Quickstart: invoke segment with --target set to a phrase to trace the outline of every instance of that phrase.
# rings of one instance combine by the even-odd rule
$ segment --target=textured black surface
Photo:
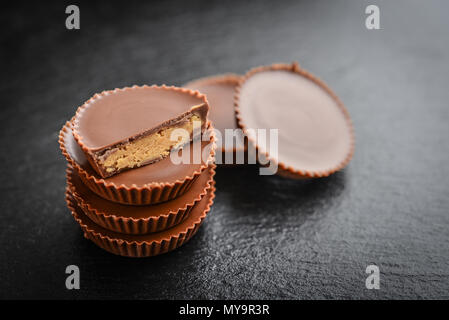
[[[1,60],[0,211],[0,298],[272,298],[295,299],[324,298],[449,298],[449,153],[448,149],[449,91],[449,4],[444,1],[383,1],[291,1],[239,2],[183,1],[177,5],[170,1],[92,5],[81,1],[81,31],[65,30],[65,2],[46,5],[42,1],[2,10]],[[242,73],[254,66],[294,60],[326,81],[342,99],[353,117],[357,141],[355,155],[348,168],[328,178],[311,181],[293,181],[274,176],[258,176],[257,167],[219,169],[217,176],[217,197],[211,213],[197,235],[179,250],[158,257],[140,260],[118,257],[103,251],[84,239],[64,203],[65,163],[58,148],[57,134],[64,122],[72,116],[77,106],[97,91],[134,84],[165,83],[179,85],[192,78],[226,72]],[[364,9],[370,3],[381,7],[381,30],[366,30]],[[365,289],[365,266],[375,263],[381,268],[381,290]],[[81,290],[65,290],[65,266],[75,264],[81,268]]]

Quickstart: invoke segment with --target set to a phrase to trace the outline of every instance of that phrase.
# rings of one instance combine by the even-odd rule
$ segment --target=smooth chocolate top
[[[235,89],[241,76],[235,75],[223,75],[221,76],[216,76],[202,79],[194,80],[186,84],[185,87],[199,91],[207,96],[207,99],[210,105],[209,119],[211,119],[216,130],[217,128],[224,136],[224,129],[236,129],[237,127],[234,108],[234,101]]]
[[[246,128],[252,128],[279,129],[278,162],[298,170],[313,171],[326,171],[336,167],[346,159],[352,150],[352,132],[349,120],[338,103],[324,88],[314,81],[296,72],[285,70],[265,70],[250,75],[242,84],[240,90],[239,104],[240,118]],[[249,136],[253,141],[255,137]],[[269,151],[268,147],[265,151]]]
[[[212,170],[209,169],[202,172],[189,189],[182,195],[170,201],[146,206],[124,205],[109,201],[99,196],[86,187],[76,172],[72,170],[69,175],[69,180],[74,188],[70,190],[75,196],[81,198],[83,202],[93,209],[106,215],[115,215],[116,217],[133,218],[138,219],[142,218],[157,217],[162,215],[166,215],[177,212],[180,208],[184,208],[188,204],[192,205],[200,200],[200,196],[203,192],[205,195],[207,186],[212,187]]]
[[[107,147],[128,138],[131,138],[152,128],[156,127],[169,120],[175,118],[188,111],[194,106],[199,105],[205,102],[203,98],[183,91],[169,87],[149,87],[145,86],[120,89],[103,95],[97,95],[87,103],[85,108],[81,108],[77,114],[76,121],[78,125],[77,133],[82,137],[82,142],[88,149],[97,150]]]
[[[179,234],[186,231],[189,227],[193,227],[194,223],[199,222],[200,217],[203,216],[209,202],[213,196],[214,188],[211,188],[205,196],[194,206],[185,220],[173,227],[163,231],[142,235],[133,235],[118,233],[104,228],[96,224],[86,216],[82,209],[77,206],[76,202],[70,194],[67,195],[71,206],[75,209],[73,213],[75,215],[75,219],[80,219],[82,224],[86,225],[89,230],[99,233],[104,236],[107,236],[112,239],[120,239],[130,241],[145,241],[150,242],[163,240]]]
[[[191,159],[190,164],[180,164],[176,165],[172,163],[170,156],[163,159],[150,165],[144,166],[123,172],[103,180],[113,183],[117,186],[124,185],[130,188],[134,185],[138,188],[151,183],[174,183],[178,180],[183,182],[187,176],[192,177],[194,173],[199,171],[204,163],[196,164],[192,161],[194,155],[193,151],[195,145],[191,143],[183,149],[190,148],[190,153]],[[102,178],[92,168],[87,160],[85,155],[73,137],[71,129],[67,127],[67,133],[65,136],[65,146],[70,157],[84,169],[90,175],[100,179]],[[206,148],[210,151],[212,144],[206,140],[201,143],[202,148],[202,152],[206,152]]]

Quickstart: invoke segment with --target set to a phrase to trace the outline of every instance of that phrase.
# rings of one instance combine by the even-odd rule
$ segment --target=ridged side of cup
[[[214,183],[215,165],[210,165],[210,177],[202,191],[182,207],[175,211],[155,216],[144,218],[136,218],[119,216],[100,211],[93,207],[88,203],[78,194],[75,186],[72,182],[71,176],[74,169],[69,165],[67,169],[67,190],[73,197],[77,204],[92,221],[106,229],[120,233],[137,235],[158,232],[172,227],[180,223],[188,216],[194,205],[202,199],[212,187]]]
[[[91,229],[78,217],[75,207],[76,205],[69,192],[66,192],[66,198],[67,204],[72,213],[73,218],[77,221],[84,233],[84,237],[90,240],[103,249],[111,253],[122,256],[131,257],[147,257],[159,255],[176,249],[184,244],[195,235],[207,214],[209,213],[215,196],[215,187],[212,187],[210,197],[205,209],[195,222],[185,227],[183,231],[172,235],[160,241],[131,241],[120,239],[118,236],[113,238]]]

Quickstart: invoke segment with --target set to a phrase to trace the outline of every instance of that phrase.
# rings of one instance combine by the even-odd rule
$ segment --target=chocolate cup
[[[69,165],[67,169],[67,189],[76,201],[78,205],[91,220],[104,228],[115,232],[129,234],[145,234],[161,231],[170,228],[184,220],[188,216],[194,205],[202,199],[212,187],[215,165],[211,165],[210,169],[204,171],[193,183],[190,189],[182,195],[173,200],[148,206],[134,206],[118,204],[104,199],[94,193],[88,188],[84,184],[73,168]]]
[[[68,163],[72,166],[88,188],[100,196],[108,200],[122,204],[135,205],[145,205],[158,203],[171,200],[181,195],[188,190],[194,181],[210,164],[214,162],[215,150],[215,137],[212,131],[211,142],[202,141],[202,149],[210,148],[208,161],[202,161],[198,164],[182,164],[176,165],[172,163],[170,157],[164,159],[153,164],[125,171],[109,178],[102,178],[92,169],[83,152],[76,142],[71,131],[71,122],[67,122],[61,130],[59,137],[60,148]],[[193,143],[192,142],[189,146],[192,154]],[[209,124],[208,130],[212,130],[212,126]]]
[[[213,122],[215,130],[219,130],[224,138],[224,129],[239,129],[235,116],[234,103],[235,89],[242,78],[242,76],[235,74],[224,74],[222,75],[216,75],[192,80],[182,86],[191,89],[196,90],[205,95],[210,106],[209,119]],[[232,149],[227,149],[222,145],[222,152],[234,152],[240,149],[246,150],[245,144],[241,148],[237,148],[234,145]]]
[[[350,116],[343,104],[333,91],[322,81],[308,72],[300,68],[296,62],[292,64],[276,64],[269,66],[263,66],[252,69],[243,77],[236,89],[235,99],[234,103],[238,125],[242,128],[252,148],[255,148],[258,154],[278,166],[278,170],[276,173],[284,177],[297,179],[308,178],[324,177],[344,168],[349,162],[353,156],[355,141],[352,123]],[[343,119],[347,135],[344,140],[348,146],[345,150],[345,156],[338,159],[333,165],[317,170],[306,169],[295,165],[285,163],[280,159],[276,159],[269,154],[269,152],[262,150],[253,137],[248,134],[248,129],[247,120],[242,113],[241,99],[242,89],[246,82],[259,73],[268,72],[271,71],[286,71],[296,74],[322,90],[322,95],[328,95],[334,103],[337,109],[340,113],[339,118]],[[278,125],[270,123],[270,128]],[[295,145],[291,145],[290,148],[295,148]],[[274,108],[277,106],[270,106]]]
[[[159,232],[143,235],[129,235],[117,233],[103,228],[90,220],[84,213],[82,209],[77,206],[76,202],[67,190],[66,197],[67,204],[72,213],[72,215],[78,223],[83,231],[85,237],[93,242],[98,246],[107,251],[114,254],[129,257],[147,257],[162,254],[174,250],[187,242],[198,230],[205,217],[209,212],[215,196],[215,189],[213,186],[204,197],[195,205],[186,219],[179,224],[169,229]]]
[[[227,148],[224,144],[225,129],[239,129],[235,115],[234,102],[235,90],[243,76],[235,74],[221,74],[192,80],[182,86],[184,87],[200,91],[204,96],[205,94],[210,106],[209,119],[213,122],[215,130],[219,130],[222,136],[222,146],[216,149],[221,152],[221,163],[216,162],[217,165],[224,166],[231,166],[236,164],[237,152],[243,152],[244,160],[243,164],[247,164],[247,139],[243,136],[243,146],[238,147],[235,145],[231,148]],[[233,164],[225,164],[225,157],[232,155]],[[215,157],[218,158],[219,154]]]
[[[190,115],[195,114],[201,118],[201,133],[207,128],[207,116],[209,108],[206,97],[198,92],[189,89],[163,85],[159,86],[154,85],[150,86],[146,85],[140,86],[134,86],[105,91],[96,94],[77,109],[76,114],[72,122],[73,135],[92,167],[101,177],[106,178],[125,170],[129,170],[133,168],[122,168],[114,172],[108,172],[105,167],[101,166],[97,158],[106,152],[127,144],[131,141],[155,132]],[[141,165],[147,165],[160,160],[144,161]],[[192,109],[196,105],[195,111]]]

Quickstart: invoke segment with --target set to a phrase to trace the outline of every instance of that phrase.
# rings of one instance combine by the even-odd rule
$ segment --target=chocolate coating
[[[249,74],[238,89],[237,107],[239,112],[239,120],[246,128],[279,129],[278,161],[283,169],[287,168],[300,171],[304,174],[311,173],[316,176],[322,176],[330,174],[348,161],[352,154],[352,128],[349,117],[344,108],[323,84],[305,72],[294,70],[298,67],[294,65],[292,70],[277,68],[260,70]],[[255,137],[249,133],[248,137],[254,141]],[[261,151],[270,152],[268,147]]]

